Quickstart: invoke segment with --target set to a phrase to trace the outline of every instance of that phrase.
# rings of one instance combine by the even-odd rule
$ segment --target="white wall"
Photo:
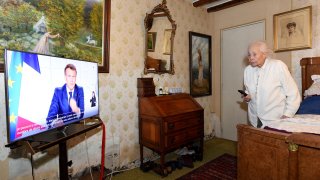
[[[292,65],[292,73],[296,81],[301,93],[301,73],[300,60],[305,57],[315,57],[320,56],[320,8],[320,4],[319,0],[303,0],[305,1],[297,0],[293,0],[292,6],[293,8],[291,9],[296,9],[308,6],[312,6],[312,49],[308,49],[302,50],[292,51],[292,57],[291,61]]]

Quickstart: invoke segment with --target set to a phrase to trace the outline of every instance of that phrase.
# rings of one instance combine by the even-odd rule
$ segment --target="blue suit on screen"
[[[64,86],[55,88],[54,94],[52,99],[47,118],[46,117],[48,128],[52,128],[52,122],[56,119],[62,119],[64,124],[71,121],[77,120],[82,118],[84,114],[84,93],[83,88],[77,85],[75,85],[72,97],[76,102],[77,105],[80,109],[80,115],[75,114],[77,113],[72,112],[72,110],[69,104],[68,94],[67,92],[66,83]]]

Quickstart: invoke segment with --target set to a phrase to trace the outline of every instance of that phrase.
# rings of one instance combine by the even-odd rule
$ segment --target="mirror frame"
[[[166,5],[166,0],[163,0],[162,3],[154,7],[151,13],[146,13],[146,16],[144,20],[145,30],[145,51],[144,70],[144,74],[152,73],[161,74],[167,73],[172,74],[176,73],[174,71],[173,52],[174,38],[177,26],[174,20],[173,20],[169,10]],[[171,24],[172,28],[171,37],[170,36],[171,43],[170,41],[171,46],[170,53],[170,66],[169,70],[148,70],[147,67],[147,60],[148,52],[147,41],[148,31],[152,28],[153,22],[153,18],[155,18],[156,17],[167,17]]]

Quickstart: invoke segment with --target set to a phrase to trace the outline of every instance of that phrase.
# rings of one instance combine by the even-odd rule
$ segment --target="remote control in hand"
[[[249,95],[245,92],[246,91],[241,90],[238,90],[238,92],[245,96]]]

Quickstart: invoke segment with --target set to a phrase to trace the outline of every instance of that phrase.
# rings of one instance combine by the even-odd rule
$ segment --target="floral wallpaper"
[[[167,0],[167,6],[171,12],[172,18],[177,22],[177,29],[174,41],[174,53],[175,75],[164,74],[162,75],[151,74],[143,75],[144,63],[144,54],[145,40],[144,19],[146,12],[151,12],[152,8],[161,3],[161,0],[112,0],[111,5],[110,59],[110,73],[106,74],[99,74],[100,117],[104,121],[106,128],[106,168],[128,166],[137,166],[139,162],[139,138],[138,119],[137,78],[142,77],[153,77],[156,86],[169,87],[179,87],[183,88],[183,92],[189,92],[189,41],[188,32],[192,31],[210,35],[208,20],[208,15],[205,9],[199,8],[194,8],[189,0]],[[99,133],[78,139],[68,141],[69,150],[68,152],[69,160],[73,160],[74,173],[80,172],[88,166],[100,164],[101,137],[101,130]],[[31,168],[30,161],[27,157],[23,158],[13,158],[9,157],[9,149],[3,147],[6,142],[6,129],[0,127],[0,162],[7,160],[9,161],[9,171],[6,175],[11,179],[18,179],[27,176],[31,176]],[[34,156],[35,166],[34,165],[36,179],[58,179],[58,157],[54,148],[42,153],[38,153]],[[211,101],[210,95],[196,99],[204,109],[205,125],[205,136],[210,137],[214,136],[213,121],[213,115],[210,111]],[[5,115],[4,82],[0,80],[0,119],[0,126],[5,127]],[[150,150],[145,149],[145,153],[150,156],[154,156]],[[0,74],[0,79],[4,79],[3,74]]]
[[[106,109],[102,109],[102,118],[106,120],[108,137],[113,137],[113,139],[119,140],[119,157],[120,167],[139,159],[138,127],[137,86],[136,82],[138,77],[153,77],[156,86],[169,87],[182,87],[185,92],[189,92],[189,46],[188,31],[194,31],[209,34],[209,27],[207,23],[208,15],[204,9],[198,9],[193,7],[190,1],[184,0],[177,1],[171,0],[167,0],[167,5],[171,13],[172,17],[177,23],[177,29],[174,41],[174,53],[175,75],[171,75],[167,74],[161,75],[150,74],[146,75],[143,74],[144,63],[145,31],[143,22],[146,12],[150,13],[153,8],[161,2],[160,0],[135,0],[131,1],[119,0],[114,0],[111,6],[111,28],[110,57],[111,61],[110,72],[104,81],[100,80],[100,88],[106,93],[102,95],[102,100],[101,104],[105,104],[110,108]],[[213,134],[209,97],[197,98],[197,100],[205,109],[205,135]],[[108,114],[106,118],[104,114]]]
[[[189,92],[189,45],[188,32],[192,31],[210,35],[211,31],[209,26],[208,15],[204,9],[198,8],[194,8],[189,0],[167,0],[167,5],[171,12],[173,18],[177,24],[177,30],[175,38],[174,47],[175,76],[167,74],[161,75],[149,74],[143,75],[144,61],[144,37],[145,33],[143,20],[146,12],[150,12],[152,8],[161,2],[161,0],[112,0],[111,4],[110,73],[99,75],[100,115],[106,126],[107,135],[106,144],[106,167],[109,168],[127,166],[125,167],[137,166],[139,162],[138,123],[137,90],[137,86],[136,82],[138,77],[153,77],[156,86],[169,87],[182,87],[184,92]],[[73,161],[73,166],[75,174],[90,166],[100,164],[101,137],[101,130],[97,133],[89,133],[85,136],[78,137],[68,142],[69,151],[68,152],[69,159]],[[6,128],[0,128],[0,159],[1,179],[32,179],[31,172],[31,165],[28,155],[21,158],[3,146],[7,143]],[[304,50],[292,51],[292,71],[297,82],[301,83],[301,78],[299,60],[304,57],[315,56],[320,56],[320,22],[316,20],[320,18],[320,6],[317,0],[292,0],[292,9],[308,6],[312,5],[313,15],[313,48]],[[34,167],[35,179],[58,179],[58,165],[57,148],[50,148],[47,152],[37,153],[34,157]],[[212,104],[210,96],[195,98],[204,109],[205,125],[205,133],[206,137],[212,137],[215,133],[214,128],[214,120],[219,117],[209,111]],[[5,117],[4,75],[0,72],[0,127],[6,127]],[[145,152],[151,157],[156,156],[149,150],[145,149]]]

